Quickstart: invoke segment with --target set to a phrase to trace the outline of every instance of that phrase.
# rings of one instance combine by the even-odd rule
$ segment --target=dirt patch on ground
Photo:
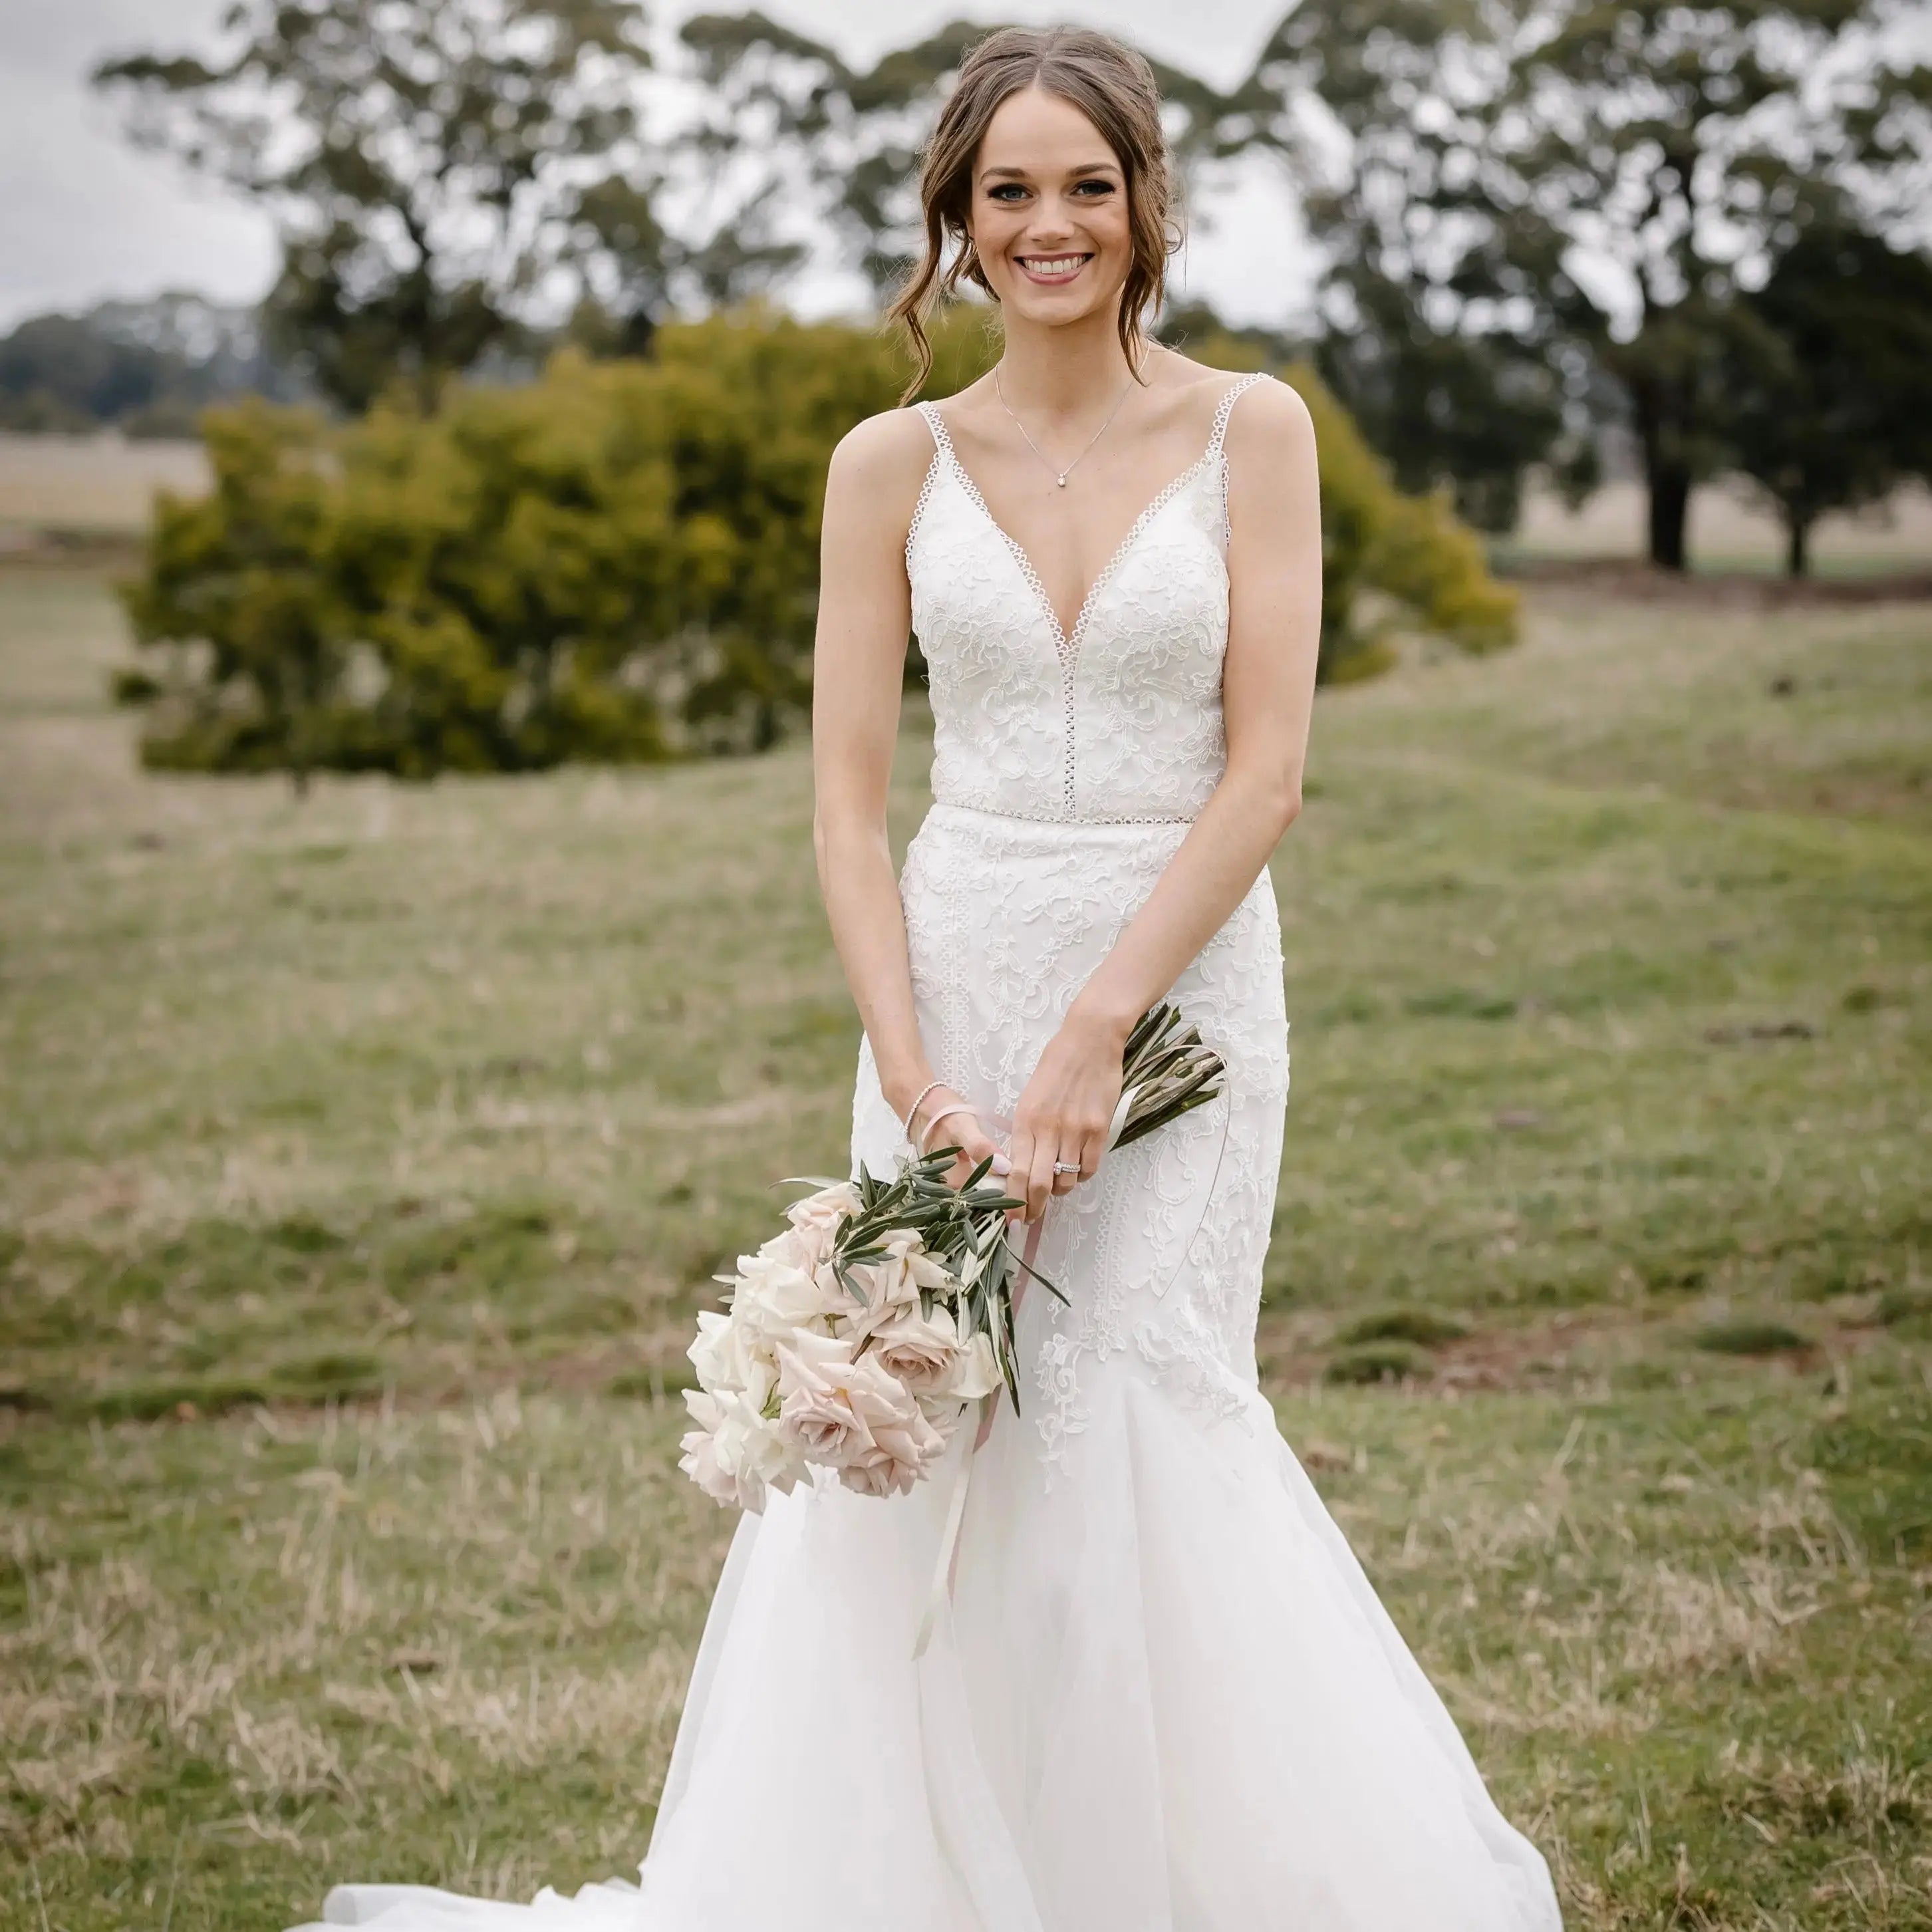
[[[1886,1333],[1859,1302],[1807,1320],[1804,1346],[1741,1354],[1698,1346],[1702,1318],[1682,1308],[1571,1310],[1529,1322],[1472,1318],[1468,1334],[1408,1352],[1408,1370],[1396,1372],[1394,1357],[1384,1385],[1452,1396],[1462,1392],[1549,1391],[1630,1377],[1644,1382],[1694,1378],[1720,1361],[1756,1362],[1768,1372],[1816,1373],[1871,1352]],[[1263,1384],[1274,1392],[1304,1390],[1330,1378],[1331,1366],[1351,1352],[1336,1340],[1337,1318],[1333,1312],[1310,1311],[1264,1315],[1257,1338]]]

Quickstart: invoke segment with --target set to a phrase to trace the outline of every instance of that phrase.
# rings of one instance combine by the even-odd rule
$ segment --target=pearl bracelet
[[[941,1078],[934,1078],[922,1088],[909,1108],[902,1123],[902,1132],[908,1142],[912,1141],[912,1124],[925,1100],[935,1090],[946,1084]]]

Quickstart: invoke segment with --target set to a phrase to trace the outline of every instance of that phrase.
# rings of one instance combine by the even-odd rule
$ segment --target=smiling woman
[[[1000,303],[1003,313],[1063,322],[1103,308],[1114,320],[1127,369],[1140,364],[1145,320],[1164,290],[1166,261],[1179,242],[1156,90],[1144,61],[1118,58],[1118,45],[1102,35],[1059,31],[1050,88],[1041,84],[1040,36],[1022,31],[982,42],[962,74],[924,159],[921,181],[926,240],[924,256],[890,311],[908,332],[919,366],[902,400],[922,388],[932,363],[922,322],[935,300],[970,281]],[[1030,291],[1073,299],[1034,309],[1026,299]]]
[[[1140,57],[1100,34],[1006,29],[967,58],[924,170],[928,252],[898,310],[914,331],[936,292],[970,278],[1000,305],[1005,347],[994,370],[947,400],[874,416],[844,438],[828,474],[814,664],[815,835],[824,899],[863,1030],[854,1095],[852,1166],[884,1178],[914,1154],[1001,1174],[1052,1295],[1028,1297],[1013,1324],[1024,1416],[1001,1408],[955,1436],[934,1480],[887,1498],[863,1493],[856,1462],[769,1496],[738,1527],[695,1667],[643,1879],[509,1907],[406,1888],[341,1888],[328,1916],[400,1932],[622,1927],[625,1932],[1555,1932],[1558,1908],[1542,1858],[1498,1813],[1462,1740],[1284,1440],[1258,1384],[1254,1334],[1282,1143],[1288,1058],[1278,918],[1267,861],[1299,812],[1320,630],[1322,545],[1311,418],[1282,383],[1212,370],[1147,341],[1168,248],[1169,182],[1153,77]],[[1136,1022],[1171,1000],[1222,1059],[1226,1081],[1211,1102],[1127,1147],[1109,1140]],[[709,1383],[687,1455],[736,1477],[756,1423],[800,1425],[800,1360],[737,1307],[745,1357]],[[931,672],[934,804],[895,876],[886,812],[909,628]]]

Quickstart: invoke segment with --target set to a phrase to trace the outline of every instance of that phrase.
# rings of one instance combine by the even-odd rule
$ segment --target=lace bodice
[[[1147,506],[1094,582],[1070,633],[1065,633],[1026,552],[995,520],[957,455],[936,406],[918,404],[936,445],[906,542],[914,627],[928,664],[935,730],[932,788],[937,802],[1036,820],[1107,823],[1191,820],[1218,783],[1226,763],[1220,685],[1228,628],[1225,431],[1234,400],[1261,376],[1234,381],[1221,397],[1207,448]]]

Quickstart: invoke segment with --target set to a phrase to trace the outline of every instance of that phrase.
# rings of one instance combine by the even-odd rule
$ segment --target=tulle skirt
[[[1023,1414],[1004,1411],[977,1454],[962,1430],[934,1480],[884,1502],[820,1483],[742,1520],[730,1548],[696,1661],[652,1844],[636,1883],[619,1879],[511,1905],[416,1887],[337,1886],[324,1920],[400,1932],[1557,1932],[1560,1916],[1544,1859],[1498,1812],[1464,1744],[1285,1441],[1256,1384],[1252,1333],[1280,1153],[1288,1060],[1275,902],[1266,875],[1174,989],[1230,1068],[1224,1098],[1125,1151],[1049,1211],[1039,1261],[1070,1305],[1032,1289],[1020,1312]],[[903,878],[915,995],[934,1067],[991,1117],[1009,1118],[1040,1047],[1172,856],[1184,825],[1051,825],[936,806],[914,842]],[[854,1099],[853,1161],[887,1172],[904,1144],[862,1047]],[[953,1584],[945,1587],[945,1525],[959,1484],[966,1485]]]

